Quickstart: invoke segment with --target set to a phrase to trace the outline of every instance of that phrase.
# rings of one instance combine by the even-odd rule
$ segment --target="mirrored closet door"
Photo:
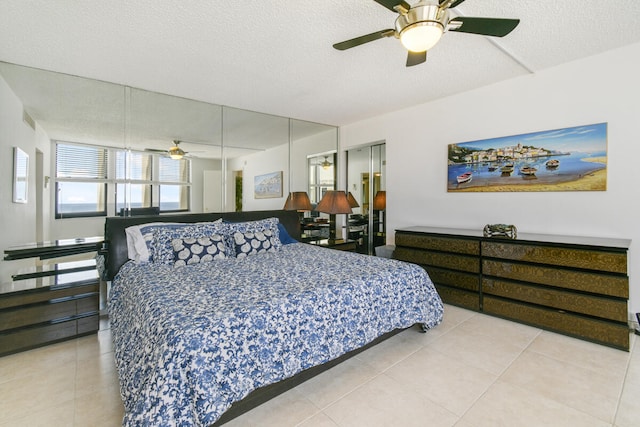
[[[347,194],[352,206],[353,214],[349,217],[348,232],[349,238],[357,241],[357,251],[366,254],[375,254],[375,248],[386,244],[386,167],[385,146],[384,142],[352,149],[347,151]]]

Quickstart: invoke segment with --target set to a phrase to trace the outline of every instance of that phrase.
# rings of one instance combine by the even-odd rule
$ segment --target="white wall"
[[[640,201],[636,174],[640,156],[640,64],[640,43],[543,71],[411,108],[376,117],[340,128],[341,149],[386,139],[388,230],[414,225],[425,225],[468,228],[479,230],[487,223],[514,223],[521,232],[625,238],[634,240],[629,252],[630,312],[640,311]],[[446,193],[447,144],[602,122],[608,122],[607,192]],[[387,241],[393,243],[394,235],[390,232]]]
[[[36,232],[35,225],[36,214],[35,195],[35,164],[36,132],[22,120],[23,106],[21,102],[7,85],[4,79],[0,75],[0,222],[2,231],[0,241],[0,255],[4,255],[4,250],[12,246],[21,245],[35,241]],[[29,155],[29,167],[28,204],[13,203],[13,149],[16,145]],[[10,282],[10,275],[20,268],[33,264],[33,261],[0,261],[0,283]]]

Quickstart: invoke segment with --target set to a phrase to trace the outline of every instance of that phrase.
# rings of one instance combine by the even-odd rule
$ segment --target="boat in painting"
[[[508,163],[501,167],[500,170],[503,175],[510,175],[514,170],[514,164],[512,163]]]
[[[466,172],[458,176],[457,177],[457,183],[460,184],[468,182],[472,180],[472,173],[470,172]]]
[[[560,164],[560,161],[556,159],[550,159],[552,160],[548,160],[545,164],[546,167],[550,169],[558,168]]]
[[[537,172],[537,168],[536,168],[532,166],[524,166],[520,169],[520,173],[523,175],[529,175],[527,176],[533,175]]]

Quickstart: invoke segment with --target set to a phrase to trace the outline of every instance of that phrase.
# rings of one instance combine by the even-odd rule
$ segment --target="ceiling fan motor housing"
[[[426,51],[435,45],[439,40],[445,29],[448,19],[448,9],[441,9],[437,2],[429,1],[421,1],[415,5],[405,14],[400,14],[395,23],[395,30],[404,46],[409,50],[416,52],[422,52]]]

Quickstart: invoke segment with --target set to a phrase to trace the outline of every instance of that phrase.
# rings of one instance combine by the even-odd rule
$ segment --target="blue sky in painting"
[[[532,133],[474,141],[455,144],[470,149],[485,150],[491,148],[500,148],[512,146],[519,144],[564,152],[583,152],[590,153],[607,151],[607,123],[588,125]]]

